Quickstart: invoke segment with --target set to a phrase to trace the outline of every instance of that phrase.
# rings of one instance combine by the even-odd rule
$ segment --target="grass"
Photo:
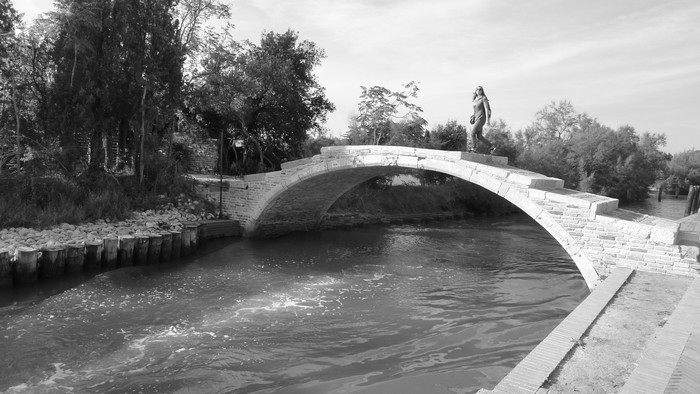
[[[133,211],[155,209],[171,204],[177,206],[182,199],[197,199],[189,182],[181,177],[173,176],[166,182],[151,182],[143,185],[133,176],[117,177],[103,173],[75,178],[69,178],[57,176],[47,177],[29,176],[0,179],[0,228],[21,227],[44,228],[63,223],[77,224],[101,219],[122,220],[130,217]],[[214,207],[205,205],[207,211],[214,211]]]

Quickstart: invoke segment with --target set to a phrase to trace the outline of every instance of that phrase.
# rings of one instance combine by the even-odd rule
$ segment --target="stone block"
[[[281,163],[281,170],[285,170],[309,164],[312,162],[312,158],[303,158],[305,159],[301,159],[287,162]]]
[[[258,174],[253,174],[245,175],[242,179],[246,182],[257,182],[264,181],[267,177],[266,173],[260,173]]]

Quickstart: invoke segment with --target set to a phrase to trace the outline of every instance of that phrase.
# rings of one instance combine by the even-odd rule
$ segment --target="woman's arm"
[[[491,110],[489,102],[487,98],[485,97],[484,96],[483,103],[486,114],[486,124],[489,125],[490,125]]]

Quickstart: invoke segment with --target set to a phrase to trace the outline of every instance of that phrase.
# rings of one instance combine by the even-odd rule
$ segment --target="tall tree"
[[[579,122],[579,116],[572,105],[569,101],[563,100],[557,103],[553,101],[536,113],[536,120],[522,132],[520,138],[526,147],[536,144],[545,144],[553,140],[558,140],[567,141],[574,133]]]
[[[86,148],[89,153],[87,163],[91,169],[101,169],[108,161],[112,141],[119,140],[119,150],[129,165],[135,163],[141,178],[146,155],[143,148],[149,138],[156,144],[164,129],[174,122],[174,112],[178,107],[183,61],[171,14],[174,2],[165,0],[104,1],[100,0],[57,0],[57,10],[52,16],[59,31],[54,58],[57,66],[56,81],[53,98],[53,108],[58,125],[64,129],[64,146]]]
[[[206,37],[213,34],[210,28],[205,27],[206,22],[212,18],[221,19],[230,18],[230,6],[215,0],[177,0],[173,9],[176,31],[176,40],[179,44],[181,53],[186,56],[194,59],[206,41]]]
[[[21,144],[21,116],[19,110],[19,101],[21,96],[18,92],[22,85],[21,76],[18,71],[21,46],[15,33],[15,28],[21,21],[10,0],[0,0],[0,80],[2,84],[0,92],[0,103],[2,107],[2,129],[0,129],[0,174],[3,166],[14,160],[13,167],[13,172],[19,172],[20,168]],[[8,130],[14,130],[14,144],[9,142],[13,133]]]
[[[228,129],[232,140],[243,140],[255,146],[258,163],[256,168],[248,168],[248,172],[278,167],[282,161],[298,158],[303,154],[303,144],[311,130],[319,130],[328,112],[334,110],[334,106],[325,96],[325,90],[318,82],[313,72],[325,54],[314,43],[307,41],[298,42],[298,34],[290,30],[282,34],[272,32],[264,34],[259,46],[249,42],[239,45],[228,34],[217,40],[210,40],[208,49],[197,78],[193,79],[192,98],[189,104],[190,111],[209,124]],[[250,157],[246,147],[244,158]]]
[[[408,100],[417,97],[419,90],[418,83],[412,81],[403,86],[404,90],[399,92],[395,92],[380,86],[375,86],[368,88],[361,86],[362,91],[359,102],[357,119],[362,127],[366,132],[366,143],[377,145],[387,143],[390,137],[391,123],[397,120],[405,120],[414,124],[424,126],[427,122],[419,115],[423,109]],[[406,111],[401,114],[400,110]]]

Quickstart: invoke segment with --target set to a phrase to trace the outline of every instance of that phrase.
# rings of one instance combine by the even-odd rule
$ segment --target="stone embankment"
[[[99,220],[94,222],[75,225],[65,223],[54,227],[42,230],[27,228],[9,228],[0,230],[0,286],[27,283],[80,270],[96,270],[169,261],[192,253],[201,241],[211,238],[239,235],[240,227],[237,222],[229,220],[207,220],[207,214],[197,215],[173,208],[154,211],[136,212],[130,219],[122,221]]]

